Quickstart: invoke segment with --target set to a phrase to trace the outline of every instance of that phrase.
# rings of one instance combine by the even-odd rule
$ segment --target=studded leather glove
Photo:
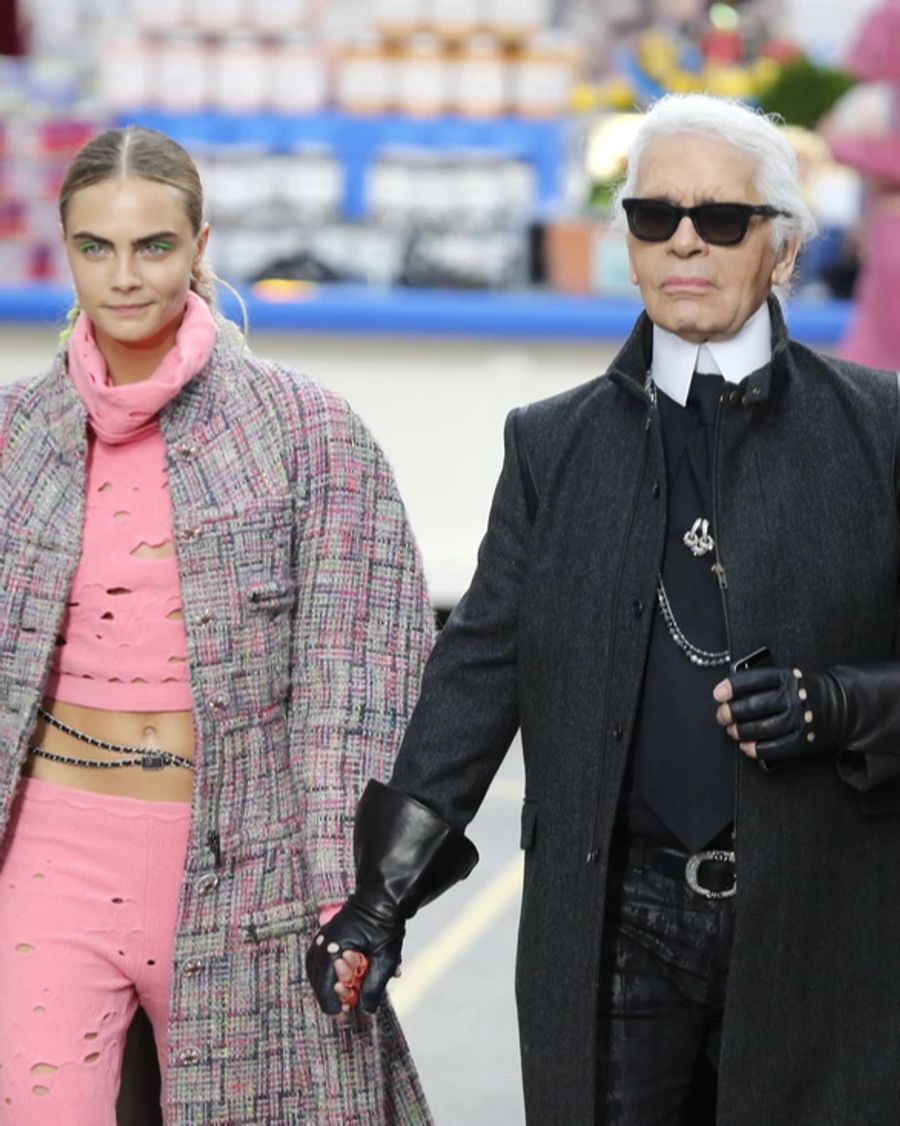
[[[476,849],[466,837],[422,803],[398,790],[373,780],[367,786],[357,809],[354,838],[356,888],[340,911],[319,930],[306,956],[307,974],[322,1010],[332,1015],[341,1012],[342,1001],[333,988],[338,980],[333,966],[344,950],[355,950],[365,955],[369,966],[351,987],[354,1002],[357,987],[364,1011],[374,1012],[391,977],[399,964],[406,922],[419,908],[468,875],[479,859]]]
[[[756,742],[759,765],[765,770],[807,754],[841,751],[900,755],[900,662],[890,661],[854,666],[833,666],[821,672],[804,672],[797,668],[758,668],[731,674],[733,697],[729,704],[740,742]]]

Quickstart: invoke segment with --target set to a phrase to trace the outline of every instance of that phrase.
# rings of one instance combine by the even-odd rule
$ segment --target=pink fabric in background
[[[856,362],[875,367],[893,369],[900,367],[900,223],[900,195],[893,195],[893,206],[874,206],[865,219],[866,226],[865,241],[866,253],[855,291],[855,305],[849,330],[839,349],[841,355]]]

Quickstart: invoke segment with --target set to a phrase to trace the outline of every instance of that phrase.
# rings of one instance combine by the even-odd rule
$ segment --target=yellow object
[[[586,82],[579,82],[574,85],[571,93],[570,102],[571,109],[576,112],[588,112],[606,104],[604,86],[599,86]]]
[[[670,37],[662,33],[651,31],[644,34],[641,38],[638,45],[638,60],[641,67],[648,76],[655,79],[660,79],[676,69],[678,64],[678,53],[676,45]]]
[[[781,65],[773,58],[763,56],[756,59],[750,66],[750,71],[758,91],[765,89],[772,85],[778,77],[781,71]]]
[[[731,98],[743,98],[751,96],[755,93],[756,87],[752,76],[745,68],[737,66],[715,65],[709,65],[704,73],[705,87],[710,93]]]
[[[316,283],[300,280],[277,278],[265,278],[251,285],[251,293],[259,299],[275,303],[282,303],[307,299],[315,296],[319,288]]]
[[[634,110],[637,99],[633,87],[626,79],[616,77],[599,84],[583,82],[577,83],[572,89],[570,101],[571,108],[576,112],[586,112],[596,109],[607,109],[627,111]]]
[[[608,181],[620,175],[624,169],[629,148],[642,120],[642,114],[633,112],[606,114],[599,118],[591,128],[587,144],[586,165],[590,178],[596,182]]]
[[[668,76],[667,87],[669,91],[677,93],[686,93],[703,90],[706,85],[703,74],[681,71],[675,71]]]

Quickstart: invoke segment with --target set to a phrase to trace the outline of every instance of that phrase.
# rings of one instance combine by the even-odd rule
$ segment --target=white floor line
[[[496,922],[519,897],[521,893],[523,871],[523,857],[520,852],[482,888],[441,931],[436,938],[408,963],[404,963],[402,976],[390,986],[391,1000],[399,1016],[403,1017],[420,1004],[436,980],[447,973],[452,967]]]
[[[524,781],[520,778],[496,778],[492,783],[487,795],[487,799],[496,798],[521,803],[524,795]]]

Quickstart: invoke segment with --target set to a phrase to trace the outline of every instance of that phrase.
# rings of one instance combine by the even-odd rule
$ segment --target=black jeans
[[[632,867],[613,861],[608,887],[602,954],[598,1040],[598,1126],[701,1126],[715,1123],[715,1077],[734,920],[733,899],[709,900],[690,890],[683,880],[659,873],[648,864]]]

